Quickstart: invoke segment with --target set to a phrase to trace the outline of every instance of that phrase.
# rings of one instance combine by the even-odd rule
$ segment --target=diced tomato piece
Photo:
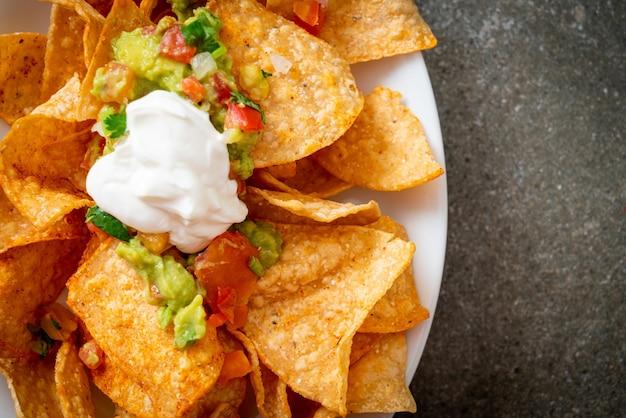
[[[228,129],[231,128],[238,128],[244,131],[257,131],[264,128],[264,122],[263,124],[261,113],[255,109],[245,105],[228,102],[227,104],[228,110],[224,122],[224,127]]]
[[[224,313],[220,312],[209,315],[208,324],[216,328],[224,324],[228,321],[228,319]]]
[[[225,383],[229,380],[236,378],[245,376],[251,372],[251,366],[249,361],[243,350],[237,350],[226,354],[225,355],[224,364],[223,364],[219,379],[220,383]]]
[[[129,98],[134,87],[135,79],[134,72],[126,65],[112,60],[103,67],[101,76],[99,82],[94,84],[94,94],[100,101],[108,102],[125,103]]]
[[[193,102],[197,103],[203,100],[205,96],[206,92],[206,88],[199,80],[192,76],[190,76],[181,80],[181,89]]]
[[[79,349],[78,355],[82,362],[90,369],[94,370],[98,368],[104,361],[104,352],[93,339],[83,344]]]
[[[213,88],[217,96],[217,102],[221,104],[226,105],[230,101],[231,93],[231,89],[227,82],[217,73],[213,73]]]
[[[233,323],[235,319],[235,306],[237,302],[237,293],[235,289],[230,286],[225,287],[218,287],[217,292],[217,305],[220,312],[224,314],[229,322]]]
[[[173,25],[165,32],[159,46],[159,53],[164,56],[173,60],[184,63],[190,63],[196,52],[196,47],[187,45],[179,25]]]
[[[297,0],[293,2],[293,11],[296,16],[294,22],[315,36],[319,35],[320,32],[325,23],[327,15],[326,14],[326,8],[320,4],[320,2],[313,0]]]
[[[244,323],[247,316],[247,309],[246,305],[256,282],[257,276],[248,266],[251,257],[258,257],[259,253],[257,248],[253,246],[245,235],[238,231],[232,232],[227,231],[214,239],[204,252],[200,253],[196,259],[194,273],[207,292],[206,300],[213,313],[209,318],[209,324],[218,326],[228,321],[234,324]]]

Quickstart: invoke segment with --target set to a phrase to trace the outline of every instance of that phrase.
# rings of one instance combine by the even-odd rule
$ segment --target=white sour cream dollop
[[[212,239],[225,231],[234,223],[243,221],[247,214],[247,208],[237,195],[237,182],[229,178],[230,165],[225,139],[213,126],[207,114],[174,93],[158,90],[130,103],[126,109],[128,135],[115,146],[115,151],[100,158],[89,171],[86,184],[88,192],[100,208],[134,229],[149,233],[169,233],[171,243],[183,252],[194,253],[206,247]]]

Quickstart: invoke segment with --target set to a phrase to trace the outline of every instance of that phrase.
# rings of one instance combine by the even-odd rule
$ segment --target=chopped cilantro
[[[109,113],[103,120],[103,125],[106,136],[112,139],[116,139],[122,136],[126,131],[126,113]]]
[[[264,78],[267,78],[272,76],[273,74],[262,69],[261,70],[262,74]]]
[[[261,113],[261,118],[263,123],[265,123],[265,115],[263,110],[261,106],[257,103],[253,101],[246,96],[239,92],[235,91],[231,91],[231,96],[230,100],[232,103],[241,104],[253,108]]]
[[[123,223],[113,216],[104,211],[99,206],[93,206],[87,211],[85,223],[92,222],[97,228],[114,237],[127,242],[132,238],[127,228]]]
[[[55,342],[41,327],[35,326],[31,324],[27,324],[27,328],[30,333],[35,337],[35,340],[30,343],[30,348],[39,355],[40,359],[45,358],[55,343]]]
[[[219,38],[219,32],[222,27],[222,23],[218,17],[205,8],[199,8],[194,11],[194,17],[188,20],[186,24],[181,27],[181,31],[187,45],[198,47],[198,52],[209,52],[215,60],[226,53],[226,48]]]

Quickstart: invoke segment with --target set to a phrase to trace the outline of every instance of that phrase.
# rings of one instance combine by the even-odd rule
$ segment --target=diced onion
[[[270,54],[270,59],[274,67],[276,73],[287,73],[292,66],[292,62],[282,56],[278,54]]]
[[[216,62],[210,52],[201,52],[193,57],[190,63],[192,67],[194,74],[198,80],[202,79],[208,74],[215,70],[217,66]]]

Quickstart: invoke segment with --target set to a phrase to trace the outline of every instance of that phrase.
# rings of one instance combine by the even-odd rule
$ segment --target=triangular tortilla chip
[[[251,152],[256,167],[266,167],[291,162],[304,157],[332,143],[343,134],[353,122],[363,105],[363,99],[350,70],[348,63],[326,43],[300,29],[294,24],[267,10],[255,0],[218,0],[209,2],[208,7],[217,14],[224,24],[220,34],[233,62],[233,72],[238,80],[238,68],[244,64],[254,64],[273,75],[269,78],[270,92],[268,97],[259,101],[265,112],[267,122],[261,138]],[[291,68],[284,72],[277,71],[272,61],[277,56],[291,63]]]
[[[33,110],[32,114],[39,114],[48,116],[60,120],[72,122],[77,120],[77,111],[79,103],[81,81],[78,74],[74,72],[74,75],[67,80],[66,84],[57,91],[44,103],[38,106]]]
[[[354,124],[342,138],[315,154],[316,161],[327,170],[342,180],[355,185],[374,190],[396,191],[414,187],[437,177],[444,172],[442,166],[435,161],[420,121],[410,110],[401,103],[401,94],[380,86],[365,97],[365,106]]]
[[[28,220],[39,229],[46,229],[75,209],[91,205],[92,200],[84,193],[74,187],[62,171],[54,169],[60,162],[53,163],[46,151],[45,147],[67,139],[72,136],[89,130],[91,122],[74,123],[62,121],[42,115],[29,115],[18,120],[12,127],[9,133],[0,143],[0,183],[9,199]]]
[[[243,198],[249,204],[250,217],[269,220],[282,223],[364,225],[374,222],[380,218],[381,212],[377,203],[372,200],[364,204],[342,203],[315,197],[298,193],[294,194],[260,189],[252,187],[247,187],[247,195]],[[256,199],[251,195],[258,195],[268,202],[269,206],[259,202],[255,205]],[[290,213],[282,216],[282,220],[278,218],[281,209]]]
[[[54,363],[53,358],[42,361],[37,359],[31,360],[20,358],[0,358],[0,371],[6,378],[14,403],[16,415],[20,417],[39,417],[64,418],[55,383]]]
[[[35,107],[41,103],[41,91],[47,39],[45,35],[33,33],[16,33],[14,34],[0,34],[0,116],[7,124],[11,125],[18,119],[30,113]]]
[[[431,316],[429,312],[420,302],[413,275],[411,264],[398,278],[387,292],[376,304],[369,314],[360,328],[358,332],[377,333],[388,333],[405,331]],[[376,222],[368,226],[376,229],[391,233],[402,239],[408,240],[408,236],[404,227],[389,217],[383,216]]]
[[[37,325],[39,320],[37,309],[53,302],[57,299],[64,288],[66,280],[76,268],[86,244],[86,237],[38,242],[13,248],[0,254],[0,339],[21,352],[26,353],[30,352],[29,343],[34,337],[27,328],[28,324]]]
[[[55,370],[55,381],[61,408],[65,417],[69,417],[73,416],[90,418],[95,416],[95,408],[91,394],[90,383],[83,363],[78,356],[78,350],[74,343],[70,341],[63,342],[56,355]]]
[[[347,399],[348,411],[352,413],[379,412],[416,412],[416,406],[415,401],[406,383],[406,345],[404,333],[396,333],[392,334],[386,334],[358,361],[350,367]]]
[[[84,214],[78,211],[72,212],[46,230],[39,230],[22,215],[6,197],[2,189],[0,187],[0,218],[2,221],[2,228],[0,228],[0,254],[14,247],[26,245],[37,242],[59,239],[69,239],[80,235],[86,231],[84,220]]]
[[[54,3],[51,8],[50,23],[46,48],[45,63],[41,93],[41,101],[44,102],[65,85],[74,74],[78,74],[79,79],[83,78],[88,68],[83,55],[80,51],[84,51],[83,37],[76,35],[82,33],[85,29],[85,21],[73,10]]]
[[[86,328],[116,369],[123,372],[130,381],[127,387],[142,387],[159,416],[180,416],[191,410],[197,402],[205,396],[217,380],[224,360],[224,353],[214,327],[207,326],[206,335],[186,350],[180,350],[173,344],[173,331],[171,327],[165,330],[161,329],[157,320],[158,306],[148,304],[145,298],[145,283],[136,271],[123,259],[116,254],[115,249],[120,241],[110,238],[102,242],[100,246],[67,282],[68,292],[67,303],[84,323]],[[115,393],[109,393],[107,387],[99,387],[115,401],[115,396],[125,396],[114,387]],[[120,403],[121,406],[133,414],[140,405],[127,405]]]
[[[352,337],[378,299],[385,293],[399,274],[408,266],[415,248],[414,244],[396,238],[391,234],[359,226],[312,227],[293,225],[275,225],[284,241],[284,252],[297,251],[301,255],[292,263],[283,261],[269,269],[259,283],[270,276],[274,276],[266,286],[259,285],[251,297],[250,313],[243,331],[254,343],[263,362],[295,392],[341,414],[346,414],[347,375]],[[319,243],[314,249],[304,246],[297,248],[303,240]],[[291,281],[292,273],[300,269],[301,282]],[[274,268],[280,269],[280,274],[273,275]],[[307,274],[317,280],[306,279]]]
[[[306,157],[296,162],[296,175],[291,178],[285,179],[284,183],[288,186],[302,193],[321,198],[327,198],[335,195],[343,191],[350,189],[352,185],[339,179],[320,166],[312,157]]]
[[[367,61],[400,54],[433,48],[437,45],[437,40],[428,25],[420,15],[414,0],[397,0],[393,1],[377,0],[362,1],[358,0],[327,1],[326,20],[318,36],[334,46],[343,58],[352,63]],[[292,21],[295,17],[293,6],[294,0],[267,0],[267,8],[286,17]]]
[[[105,23],[105,18],[93,7],[87,2],[83,0],[44,0],[62,6],[74,11],[83,19],[85,24],[82,36],[83,49],[81,51],[83,55],[85,66],[88,66],[93,56],[99,41],[100,34]]]

